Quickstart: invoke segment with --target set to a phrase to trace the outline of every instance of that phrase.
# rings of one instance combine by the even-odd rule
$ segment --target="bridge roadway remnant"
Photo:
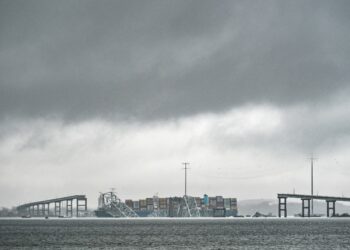
[[[302,217],[306,217],[304,216],[310,217],[310,201],[313,200],[325,200],[327,204],[327,217],[334,216],[335,216],[335,205],[336,201],[346,201],[350,202],[350,198],[344,197],[324,196],[314,195],[292,194],[278,194],[277,196],[279,201],[278,206],[278,214],[280,218],[283,211],[284,218],[285,217],[287,217],[287,198],[300,198],[302,202]],[[306,209],[306,214],[305,212]]]
[[[49,216],[60,217],[64,216],[63,209],[66,217],[73,217],[74,209],[73,210],[74,204],[74,200],[76,201],[75,208],[75,214],[77,218],[81,212],[87,213],[87,199],[85,195],[74,195],[70,196],[52,199],[34,202],[24,204],[17,206],[17,210],[21,216],[34,216],[38,217],[40,216],[47,217]],[[54,205],[53,206],[53,211],[50,210],[50,204]],[[65,210],[64,208],[63,204],[65,206]]]

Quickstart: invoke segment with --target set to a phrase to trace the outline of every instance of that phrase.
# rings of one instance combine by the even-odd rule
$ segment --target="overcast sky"
[[[278,192],[310,193],[310,163],[308,159],[313,153],[318,159],[315,163],[315,194],[350,196],[350,69],[350,4],[349,0],[321,1],[213,1],[195,0],[98,1],[80,0],[70,1],[0,0],[0,206],[11,206],[26,202],[75,194],[87,194],[91,208],[96,206],[98,193],[114,187],[121,198],[141,198],[152,196],[157,193],[161,196],[184,195],[184,173],[181,162],[190,161],[188,192],[192,195],[224,195],[240,199],[275,198]]]

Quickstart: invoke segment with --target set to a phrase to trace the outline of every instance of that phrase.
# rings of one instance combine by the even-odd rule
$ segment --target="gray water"
[[[50,219],[46,220],[32,219],[0,220],[0,249],[9,249],[32,248],[37,249],[79,249],[85,248],[128,249],[254,249],[350,249],[350,219],[316,219],[311,219],[107,219]]]

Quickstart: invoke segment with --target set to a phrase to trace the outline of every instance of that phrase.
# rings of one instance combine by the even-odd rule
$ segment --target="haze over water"
[[[350,249],[350,219],[322,219],[51,219],[47,220],[33,219],[0,220],[0,247],[7,249],[11,248],[62,249],[100,248],[142,249],[237,249]]]

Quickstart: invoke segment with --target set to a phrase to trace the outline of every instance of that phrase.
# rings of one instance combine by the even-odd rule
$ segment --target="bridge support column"
[[[307,209],[307,217],[310,217],[310,199],[302,199],[302,217],[305,217],[305,209]],[[306,202],[307,204],[307,205],[305,204]]]
[[[334,217],[335,215],[335,202],[337,201],[333,200],[326,200],[327,206],[327,217],[331,217],[330,216]],[[331,215],[330,212],[330,211],[332,211]],[[332,205],[332,206],[330,205],[331,203]]]
[[[46,209],[45,211],[46,207],[46,204],[41,204],[42,213],[42,217],[43,215],[45,218],[46,214]]]
[[[47,204],[43,204],[43,215],[46,216],[44,217],[49,216],[49,203],[45,203]]]
[[[279,201],[278,208],[278,213],[279,217],[281,217],[281,213],[284,212],[284,217],[287,217],[287,197],[278,197]]]
[[[61,216],[61,202],[59,201],[57,202],[55,202],[55,208],[54,212],[55,216]]]
[[[76,217],[79,217],[79,199],[76,199]]]
[[[66,216],[69,217],[73,217],[73,200],[66,200]]]
[[[77,214],[77,218],[79,214],[79,212],[84,211],[84,215],[87,210],[87,200],[86,198],[84,199],[77,199],[77,208],[76,206]],[[79,208],[83,207],[83,210]],[[83,200],[83,204],[81,203]]]

